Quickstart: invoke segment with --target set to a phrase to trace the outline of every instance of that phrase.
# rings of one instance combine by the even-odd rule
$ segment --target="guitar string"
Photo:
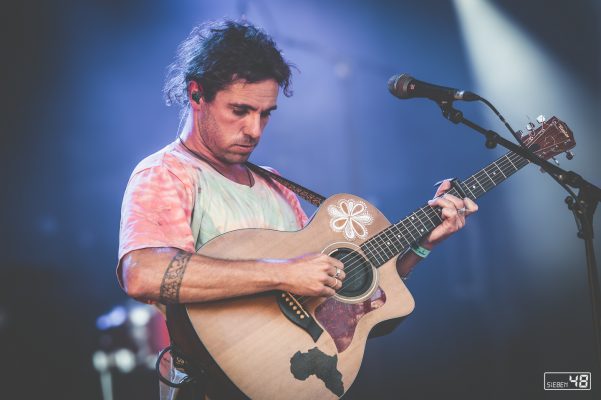
[[[479,194],[481,195],[485,193],[500,183],[507,178],[507,174],[503,173],[504,168],[509,175],[514,173],[528,163],[527,161],[520,156],[514,153],[510,152],[500,158],[494,162],[490,164],[482,170],[463,181],[464,184],[471,180],[476,179],[476,183],[482,188],[483,193]],[[358,269],[357,264],[363,264],[364,262],[363,256],[355,263],[347,265],[351,268],[346,271],[348,277],[344,280],[343,285],[339,291],[343,289],[345,284],[347,285],[362,277],[358,276],[362,271],[356,272],[355,274],[351,273],[356,269]],[[427,206],[424,206],[413,213],[408,217],[398,223],[403,223],[402,225],[405,230],[405,237],[407,232],[415,239],[415,236],[413,236],[412,232],[416,233],[418,237],[420,232],[412,231],[402,222],[405,221],[410,217],[420,211],[425,214],[428,219],[430,219],[430,217],[426,211],[431,212],[432,208]],[[502,180],[497,183],[484,170],[489,169],[494,166],[500,169],[504,177]],[[392,227],[396,227],[395,225],[391,225],[363,244],[370,242],[374,242],[379,245],[377,238],[383,234],[387,237],[387,231],[390,231]],[[386,246],[393,255],[389,257],[384,250],[384,253],[388,259],[389,259],[400,253],[394,242],[392,242],[395,247],[396,252],[391,251],[389,246]],[[526,161],[526,164],[516,167],[514,162],[507,157],[516,156],[513,161]],[[482,180],[485,176],[489,178],[490,183],[480,183],[478,179]],[[301,301],[304,305],[304,300],[306,296],[300,296],[297,301]],[[441,219],[435,211],[431,216]],[[512,171],[508,171],[507,168],[510,164],[512,167]],[[384,257],[380,256],[380,258],[385,262],[388,260]],[[349,256],[353,257],[356,255],[352,252]],[[418,217],[418,221],[424,225]],[[375,258],[379,262],[376,257],[373,257],[373,252],[371,257]],[[342,261],[346,258],[344,257],[340,259]],[[435,229],[436,225],[431,228],[431,229]],[[454,194],[459,195],[456,191]],[[484,188],[483,184],[487,187]],[[405,240],[410,243],[406,238]],[[403,247],[406,248],[406,245]],[[401,245],[403,244],[399,242]]]
[[[527,163],[516,168],[512,162],[508,160],[506,161],[499,159],[495,163],[491,163],[489,166],[485,167],[485,169],[494,166],[500,167],[499,169],[502,171],[504,178],[498,182],[495,182],[491,177],[484,172],[484,168],[482,171],[471,176],[462,182],[466,183],[470,180],[476,179],[476,183],[482,188],[482,193],[478,195],[480,196],[489,191],[503,181],[509,176],[524,166],[528,164]],[[431,217],[435,217],[439,219],[438,213],[434,212],[431,216],[427,214],[432,212],[428,210],[434,210],[430,207],[424,206],[413,213],[408,217],[399,222],[401,223],[406,220],[412,215],[416,214],[420,211],[425,214],[428,219]],[[343,283],[343,286],[340,290],[344,289],[344,285],[354,281],[352,278],[355,276],[355,280],[361,278],[356,276],[360,274],[360,271],[354,274],[351,273],[358,268],[352,268],[347,271],[347,277]],[[406,229],[404,237],[407,232],[414,238],[412,232],[417,234],[419,237],[419,232],[415,230],[412,231],[403,224],[401,225]],[[396,225],[392,225],[385,229],[372,238],[370,241],[382,234],[386,234],[386,232]],[[513,160],[515,164],[515,161],[519,162],[520,160],[525,161],[522,157],[516,155],[515,153],[512,153],[508,156],[515,155],[518,157]],[[482,180],[485,176],[489,178],[490,183],[485,183],[487,182],[479,183],[478,179]],[[395,247],[396,251],[393,256],[400,253],[396,247],[393,241],[392,243]],[[460,194],[452,189],[448,192],[455,192],[451,194],[459,195]],[[511,170],[506,169],[511,165]],[[363,259],[358,262],[363,263]],[[434,229],[437,225],[433,227],[430,229]],[[407,239],[404,240],[410,243]],[[382,258],[384,261],[384,257],[379,257]],[[499,160],[500,162],[497,164]],[[505,156],[501,157],[504,158]]]
[[[484,194],[501,183],[509,176],[516,172],[524,166],[528,164],[527,160],[513,152],[509,152],[504,155],[475,174],[469,177],[463,181],[464,184],[474,180],[482,189],[482,193],[477,196],[478,197]],[[419,230],[412,231],[402,222],[421,211],[429,220],[432,217],[440,218],[437,212],[432,208],[427,206],[423,206],[398,223],[398,224],[391,225],[364,243],[364,244],[373,241],[383,249],[377,241],[378,237],[383,234],[387,236],[387,231],[401,223],[406,230],[404,237],[408,232],[414,239],[413,232],[419,237]],[[340,290],[357,280],[361,278],[361,274],[364,269],[360,266],[365,262],[362,256],[356,262],[349,264],[350,269],[346,271],[347,275]],[[504,178],[497,183],[492,178],[485,170],[493,167],[497,167],[501,172]],[[399,254],[405,249],[407,245],[404,246],[403,250],[399,251],[394,242],[392,242],[396,250],[393,252],[388,245],[387,247],[394,256],[388,257],[385,250],[384,253],[389,259]],[[301,296],[295,299],[303,305],[306,304],[305,299],[309,296]],[[341,258],[340,261],[350,258],[355,257],[356,253],[350,253],[349,255]],[[485,176],[491,182],[489,183],[483,180]],[[525,161],[525,165],[516,166],[516,164],[520,164]],[[426,227],[423,223],[418,216],[418,221]],[[387,261],[385,257],[380,256],[381,259]],[[353,274],[353,271],[361,269],[361,270]],[[371,251],[372,257],[377,259]],[[468,184],[475,187],[472,182]],[[506,169],[511,165],[511,170]],[[493,175],[496,176],[496,171]],[[437,225],[431,228],[434,229]],[[403,237],[408,243],[407,239]],[[456,192],[454,194],[460,194]],[[427,213],[433,213],[430,215]]]
[[[429,217],[436,217],[436,219],[439,219],[437,215],[438,214],[429,215],[425,212],[425,208],[423,208],[427,206],[424,206],[413,213],[408,217],[401,221],[401,222],[409,220],[416,230],[414,231],[413,231],[404,224],[406,223],[402,223],[402,227],[405,228],[405,232],[404,232],[403,236],[408,236],[405,234],[409,233],[415,241],[416,237],[412,235],[416,232],[416,236],[421,236],[421,235],[418,231],[420,230],[410,221],[409,217],[416,216],[417,216],[417,220],[427,229],[428,229],[422,221],[416,214],[421,211],[430,221],[431,223],[431,218]],[[393,240],[392,243],[395,247],[395,251],[390,250],[390,246],[389,245],[390,241],[387,241],[385,244],[383,241],[382,245],[385,245],[388,250],[394,255],[398,254],[401,252],[397,247]],[[496,163],[500,161],[505,163],[505,165],[501,164],[499,165],[503,168],[504,168],[509,164],[501,159],[506,156],[504,156],[503,155],[500,159],[486,167],[485,169],[493,166],[493,165],[498,167],[500,166]],[[389,231],[391,231],[391,229],[387,228],[380,232],[377,236],[379,236],[382,234],[386,236],[388,240],[391,236],[388,236]],[[380,244],[377,239],[377,237],[375,236],[367,242],[373,242],[380,247],[383,251],[383,247]],[[469,179],[474,177],[480,175],[479,177],[480,179],[485,176],[486,172],[480,172],[465,180],[466,183]],[[491,177],[490,181],[494,184],[486,189],[482,188],[486,191],[490,190],[490,188],[496,186],[497,184]],[[370,255],[378,261],[376,256],[380,255],[376,252],[374,257],[374,253],[368,255]],[[347,278],[349,272],[352,272],[352,268],[348,269],[344,272],[347,272]],[[385,261],[385,258],[381,256],[378,258],[380,258]],[[434,225],[431,229],[435,228],[438,225]],[[385,254],[388,252],[384,251],[382,252]],[[341,258],[341,261],[344,261],[344,258]],[[411,242],[407,240],[408,244],[409,243]],[[478,185],[482,187],[480,183]],[[457,195],[460,193],[454,193]],[[351,263],[349,266],[353,266]],[[402,243],[398,243],[401,244],[402,246]],[[397,229],[398,231],[398,226]],[[345,282],[347,281],[346,279]]]
[[[519,160],[526,161],[522,157],[518,156],[517,158],[513,156],[513,163],[509,160],[502,160],[500,159],[486,167],[480,172],[473,175],[464,181],[464,183],[475,180],[482,189],[481,195],[489,191],[507,178],[507,174],[511,175],[528,163],[523,164],[516,168],[515,164],[522,164]],[[499,168],[503,175],[503,179],[497,182],[484,170],[488,169],[492,171],[493,165]],[[347,273],[347,277],[345,280],[341,289],[344,288],[344,284],[347,284],[354,281],[352,276],[356,276],[360,274],[360,272],[354,274],[352,273],[353,269],[351,268]],[[429,219],[431,219],[426,207],[422,207],[415,212],[410,215],[414,215],[421,211]],[[413,238],[412,232],[418,234],[420,233],[416,230],[412,231],[403,224],[403,226],[411,235]],[[376,236],[383,235],[387,236],[387,231],[390,231],[390,227],[384,230]],[[396,248],[396,244],[392,242],[396,250],[395,255],[399,253],[398,248]],[[490,182],[489,184],[482,178],[487,177]],[[460,195],[452,189],[448,192],[454,192],[455,195]],[[434,213],[433,217],[439,218],[437,213]],[[418,217],[419,222],[427,228],[423,223]],[[511,170],[507,168],[511,163]],[[497,176],[495,172],[492,176]],[[355,280],[360,278],[361,277],[356,277]],[[403,220],[403,221],[407,220],[408,217]],[[513,153],[508,155],[510,156],[515,153]],[[436,228],[435,226],[430,229]],[[377,236],[371,239],[372,240]]]

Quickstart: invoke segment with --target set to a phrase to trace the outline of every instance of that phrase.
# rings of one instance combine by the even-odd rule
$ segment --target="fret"
[[[391,259],[394,254],[393,252],[388,249],[390,253],[390,256],[387,251],[387,247],[385,247],[385,243],[382,239],[382,238],[381,234],[379,234],[373,238],[378,247],[377,251],[381,259]]]
[[[412,222],[416,219],[415,217],[415,213],[411,214],[410,214],[408,218],[410,222],[415,229],[416,235],[418,235],[418,238],[421,237],[420,233],[420,229]],[[418,218],[417,218],[418,220],[420,219]]]
[[[395,225],[405,240],[410,244],[416,241],[416,239],[409,228],[405,223],[405,219],[404,219],[400,221]]]
[[[515,166],[515,165],[511,160],[509,156],[510,153],[506,154],[505,156],[513,166],[515,168],[516,172],[519,168]]]
[[[475,197],[474,192],[472,192],[472,189],[463,182],[461,182],[464,188],[464,190],[463,191],[467,193],[465,190],[465,189],[469,190],[469,191],[472,196],[472,200],[474,200],[478,198],[478,196],[476,196]]]
[[[494,165],[499,171],[503,176],[504,179],[508,178],[507,177],[503,172],[501,168],[498,166],[496,160],[495,162],[491,164]]]
[[[399,248],[396,246],[395,241],[394,235],[390,236],[389,234],[390,228],[386,228],[383,232],[388,240],[387,243],[388,245],[392,244],[394,246],[395,254],[399,254],[400,252]]]
[[[374,247],[375,243],[375,237],[368,240],[360,246],[363,251],[369,258],[372,263],[373,264],[380,265],[380,261],[377,256],[379,255],[379,253],[375,251]],[[386,260],[382,258],[383,263],[387,261]]]
[[[442,221],[439,209],[425,205],[416,210],[407,217],[390,226],[363,243],[361,247],[374,266],[379,267],[411,246],[437,227]],[[524,166],[528,164],[527,160],[512,152],[508,152],[475,174],[463,181],[456,180],[455,182],[464,194],[474,200],[486,193]],[[458,197],[462,197],[457,188],[453,187],[447,192]]]
[[[391,225],[391,230],[396,230],[395,238],[396,237],[399,241],[400,246],[401,244],[401,249],[403,249],[411,243],[402,233],[399,229],[397,225],[395,224],[396,225]],[[401,240],[405,242],[406,243],[401,242]]]
[[[375,265],[379,265],[378,259],[377,261],[376,259],[374,263],[374,254],[373,252],[370,245],[371,239],[361,245],[360,247],[370,260],[371,263]]]
[[[380,233],[382,234],[377,235],[380,237],[382,241],[382,245],[385,250],[385,253],[388,257],[388,252],[390,252],[390,258],[392,258],[395,254],[399,254],[396,252],[396,248],[392,247],[391,246],[390,238],[389,238],[387,234],[387,230],[386,229]]]
[[[415,240],[409,229],[405,226],[403,222],[405,220],[401,220],[395,225],[403,237],[408,243],[412,243]]]
[[[384,264],[387,260],[386,258],[382,257],[380,253],[376,251],[374,251],[373,244],[373,239],[368,241],[361,246],[361,247],[366,255],[367,254],[370,259],[371,263],[377,266]],[[367,249],[364,248],[365,245]]]
[[[408,226],[406,226],[404,221],[408,220],[407,219],[406,217],[405,219],[400,221],[400,222],[402,225],[407,231],[411,236],[414,242],[415,241],[418,239],[411,233],[411,231]]]
[[[473,178],[480,187],[483,192],[486,192],[486,190],[482,184],[481,185],[479,178],[478,180],[477,174],[472,176],[474,177]]]
[[[476,185],[474,185],[472,181],[476,179],[474,177],[473,175],[465,181],[466,184],[472,194],[474,194],[474,191],[478,192]],[[479,193],[475,195],[475,198],[481,197],[480,196],[484,193]],[[467,181],[469,180],[470,182]]]
[[[393,251],[387,244],[388,240],[384,239],[384,237],[387,237],[386,232],[387,228],[364,243],[361,247],[365,247],[363,251],[369,250],[370,254],[377,260],[377,265],[381,265],[391,258],[400,253],[396,245]]]
[[[465,184],[465,183],[459,180],[455,180],[454,183],[456,185],[460,188],[454,187],[447,192],[449,193],[461,198],[461,197],[473,195],[473,194]]]
[[[426,227],[426,230],[428,230],[432,229],[438,225],[436,224],[432,221],[428,215],[428,213],[423,209],[425,208],[420,208],[419,211],[420,211],[425,215],[428,220],[429,224],[432,226],[428,227],[430,228]]]
[[[499,173],[500,169],[498,167],[495,163],[491,164],[485,168],[485,171],[491,179],[493,183],[493,187],[496,186],[502,182],[506,179],[504,174],[503,173]]]
[[[518,155],[514,153],[512,154],[515,155],[517,159],[516,162],[518,165],[518,169],[522,168],[523,167],[529,163],[529,161]]]
[[[460,197],[461,195],[458,190],[454,187],[452,187],[445,193],[451,194],[457,197]]]
[[[502,164],[501,165],[501,169],[503,170],[503,174],[506,176],[510,176],[515,172],[510,161],[504,160]]]
[[[499,167],[503,172],[506,177],[512,175],[514,171],[514,169],[511,162],[508,160],[506,156],[504,156],[497,160],[497,164]]]
[[[427,235],[428,229],[422,220],[418,215],[417,217],[417,212],[413,212],[415,213],[413,214],[417,219],[419,223],[420,223],[422,227],[418,229],[418,231],[421,239],[426,233]]]
[[[493,185],[493,187],[497,185],[496,184],[495,182],[491,177],[486,170],[486,166],[482,171],[484,172]]]

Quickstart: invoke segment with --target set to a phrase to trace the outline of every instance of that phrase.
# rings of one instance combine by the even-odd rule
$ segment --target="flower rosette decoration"
[[[363,239],[367,238],[368,232],[366,226],[371,224],[375,218],[368,212],[366,204],[364,202],[351,199],[340,199],[337,204],[328,206],[328,213],[331,217],[330,224],[331,229],[335,232],[343,232],[347,240],[352,241],[358,238]]]

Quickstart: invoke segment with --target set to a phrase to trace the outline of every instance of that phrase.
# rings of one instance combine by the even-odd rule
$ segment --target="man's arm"
[[[432,250],[435,246],[465,226],[465,218],[478,210],[478,205],[468,198],[462,199],[444,193],[452,187],[450,181],[446,180],[438,187],[433,200],[429,201],[429,206],[441,208],[442,223],[431,232],[420,245],[428,250]],[[396,265],[397,271],[401,277],[407,277],[418,262],[424,259],[410,250],[398,257]],[[463,209],[463,213],[458,212],[459,209]]]
[[[343,264],[338,260],[323,254],[311,254],[279,262],[263,260],[223,260],[186,252],[179,249],[163,247],[165,248],[148,248],[132,251],[123,257],[122,263],[124,287],[128,295],[139,300],[167,303],[180,303],[199,302],[222,299],[273,290],[290,291],[299,295],[314,296],[332,296],[341,287],[345,274],[341,270],[337,280],[333,278],[337,268],[343,270]]]

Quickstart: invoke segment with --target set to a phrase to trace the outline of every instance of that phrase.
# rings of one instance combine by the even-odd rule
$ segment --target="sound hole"
[[[346,276],[341,289],[337,291],[338,294],[345,297],[357,297],[367,292],[371,285],[373,278],[373,272],[370,263],[360,254],[350,249],[344,248],[336,250],[329,255],[343,262]]]

